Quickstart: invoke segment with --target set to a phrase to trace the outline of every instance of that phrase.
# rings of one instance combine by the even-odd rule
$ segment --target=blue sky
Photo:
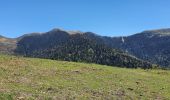
[[[129,35],[134,34],[141,31],[151,29],[170,28],[170,0],[0,0],[0,34],[9,37],[16,37],[26,33],[37,32],[45,32],[50,30],[54,28],[61,28],[67,30],[72,30],[91,31],[101,35],[108,36],[125,36]]]

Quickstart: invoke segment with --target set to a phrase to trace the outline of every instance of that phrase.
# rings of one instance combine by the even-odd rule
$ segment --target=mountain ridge
[[[13,53],[13,51],[16,47],[16,41],[17,43],[16,39],[11,38],[7,38],[1,35],[0,36],[0,53],[7,53],[8,54]]]
[[[18,41],[17,46],[15,53],[26,56],[31,57],[45,58],[57,60],[75,61],[80,62],[96,63],[100,64],[109,65],[114,65],[122,67],[129,67],[134,68],[139,67],[148,68],[152,65],[148,62],[143,61],[129,55],[119,50],[118,50],[111,48],[104,44],[102,37],[95,34],[91,32],[85,32],[82,34],[70,34],[66,31],[60,30],[52,30],[54,31],[50,31],[45,34],[32,35],[24,37],[20,40]]]
[[[46,48],[50,48],[53,49],[60,48],[55,44],[59,44],[61,50],[61,44],[68,45],[73,45],[68,42],[71,37],[76,40],[74,41],[70,41],[73,42],[77,41],[81,42],[83,41],[79,41],[79,36],[84,38],[82,39],[90,39],[89,40],[94,42],[94,45],[98,44],[101,45],[101,44],[107,46],[103,48],[106,48],[117,49],[122,52],[122,51],[126,53],[130,56],[133,56],[142,60],[152,62],[150,63],[156,64],[167,67],[170,66],[170,56],[168,52],[170,52],[169,46],[170,42],[170,35],[169,37],[170,32],[170,28],[164,29],[151,30],[143,31],[143,32],[128,36],[117,37],[101,36],[91,32],[71,31],[67,31],[60,29],[55,28],[47,32],[38,33],[35,32],[30,34],[26,34],[14,39],[16,42],[11,45],[18,47],[19,40],[20,41],[26,39],[28,40],[34,38],[36,38],[33,40],[39,39],[39,40],[32,44],[29,45],[32,45],[41,42],[40,46],[35,46],[35,48],[40,48],[37,50],[42,50],[45,52],[43,49],[50,50]],[[10,38],[6,38],[2,36],[4,38],[8,40],[12,40]],[[30,43],[25,43],[26,46]],[[5,44],[2,42],[1,40],[1,44]],[[82,44],[78,44],[79,47]],[[14,49],[8,51],[10,52]],[[63,50],[65,49],[62,46]],[[0,51],[2,51],[1,48]],[[14,51],[18,51],[16,50],[14,50]],[[74,38],[77,37],[78,37],[78,38]]]
[[[160,64],[158,65],[165,66],[169,66],[170,68],[170,54],[169,56],[170,50],[170,37],[169,32],[170,34],[170,29],[161,29],[163,30],[149,31],[144,31],[140,33],[135,34],[127,37],[124,37],[124,43],[121,42],[122,38],[114,38],[110,41],[112,41],[111,47],[121,49],[137,57],[138,58],[149,61],[153,63]],[[164,33],[159,33],[162,32]]]

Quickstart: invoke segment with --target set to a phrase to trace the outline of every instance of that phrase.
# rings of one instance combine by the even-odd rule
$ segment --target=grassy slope
[[[41,100],[48,99],[92,99],[115,99],[119,98],[124,99],[135,99],[133,100],[139,99],[143,100],[144,99],[156,99],[160,100],[165,99],[170,99],[170,71],[160,70],[148,70],[148,71],[140,69],[129,69],[112,67],[93,64],[75,63],[72,62],[56,61],[42,59],[26,58],[21,58],[12,56],[8,56],[0,55],[0,99],[24,99],[43,99]]]

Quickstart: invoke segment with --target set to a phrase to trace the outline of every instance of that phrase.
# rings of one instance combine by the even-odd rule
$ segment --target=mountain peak
[[[141,33],[149,34],[150,35],[163,36],[170,36],[170,28],[165,28],[167,29],[163,29],[151,30],[144,31]]]
[[[85,33],[78,30],[67,30],[69,31],[59,28],[55,28],[50,31],[48,32],[65,32],[69,34],[70,35],[78,34],[82,34]]]
[[[170,28],[166,28],[162,29],[158,29],[152,30],[148,30],[146,31],[158,32],[170,32]]]
[[[59,28],[55,28],[53,29],[49,32],[54,32],[61,31],[65,31],[63,29]]]

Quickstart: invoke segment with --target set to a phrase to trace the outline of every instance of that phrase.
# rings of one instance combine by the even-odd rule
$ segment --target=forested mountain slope
[[[159,30],[154,30],[146,31],[133,35],[125,37],[109,38],[109,41],[105,41],[107,42],[105,43],[114,48],[117,48],[129,53],[141,59],[149,61],[153,63],[158,64],[165,67],[170,67],[170,29],[161,29]]]
[[[108,65],[114,65],[122,67],[126,67],[135,68],[139,67],[144,68],[150,68],[153,66],[150,63],[139,59],[124,52],[117,49],[114,49],[106,45],[105,44],[102,38],[102,37],[90,32],[81,33],[73,33],[75,34],[69,32],[57,29],[45,33],[39,34],[37,34],[26,36],[19,40],[18,45],[17,43],[17,48],[15,51],[15,53],[26,56],[31,57],[36,57],[53,59],[58,60],[72,61],[85,62],[101,64]]]

